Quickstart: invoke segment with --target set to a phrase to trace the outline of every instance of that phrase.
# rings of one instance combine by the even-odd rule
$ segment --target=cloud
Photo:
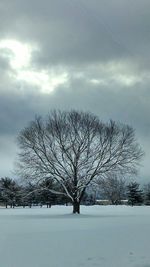
[[[37,54],[36,62],[45,65],[64,63],[73,64],[102,61],[106,61],[117,57],[121,58],[130,57],[137,58],[141,61],[144,57],[145,62],[147,58],[145,51],[149,49],[149,17],[150,3],[146,0],[142,1],[138,0],[136,2],[115,0],[107,2],[101,1],[70,1],[66,0],[60,1],[54,1],[44,0],[43,2],[32,0],[31,1],[15,0],[11,4],[8,0],[1,4],[2,15],[1,20],[1,32],[3,32],[3,36],[9,36],[32,42],[37,42],[41,47],[42,54]]]
[[[149,65],[150,59],[149,49],[150,37],[149,33],[150,17],[150,2],[146,0],[129,1],[119,0],[106,1],[88,0],[71,1],[67,0],[46,0],[42,1],[36,0],[5,0],[0,3],[1,14],[0,19],[0,29],[1,33],[0,42],[0,137],[1,148],[0,159],[4,166],[14,160],[16,152],[16,146],[14,142],[20,130],[37,114],[46,115],[52,108],[86,110],[97,114],[104,122],[111,118],[131,125],[135,128],[137,137],[146,151],[146,155],[144,163],[143,176],[147,177],[150,169],[148,164],[149,150],[149,131],[150,127],[149,118],[150,109],[149,105],[150,99],[150,93],[149,89],[150,77]],[[7,168],[3,168],[3,172],[7,172]],[[11,152],[9,155],[9,147],[11,147]]]

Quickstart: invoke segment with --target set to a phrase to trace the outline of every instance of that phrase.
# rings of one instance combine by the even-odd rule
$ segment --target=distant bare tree
[[[126,182],[125,178],[112,172],[113,173],[108,173],[108,175],[100,178],[102,179],[98,179],[97,184],[100,190],[101,195],[105,198],[109,200],[111,203],[112,204],[120,204],[122,199],[125,197],[126,191]]]
[[[32,179],[38,182],[46,178],[52,178],[63,188],[63,194],[67,196],[73,204],[73,213],[80,213],[80,203],[86,189],[93,180],[102,175],[111,171],[130,172],[135,172],[143,153],[141,149],[135,140],[134,130],[129,126],[116,123],[113,120],[106,124],[100,121],[98,117],[90,113],[74,111],[65,112],[57,111],[52,111],[45,120],[40,117],[36,117],[34,121],[30,122],[29,126],[22,130],[18,138],[20,149],[18,168],[19,174],[24,177]]]

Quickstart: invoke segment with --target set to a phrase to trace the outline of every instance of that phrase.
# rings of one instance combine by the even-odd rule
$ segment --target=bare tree
[[[125,197],[126,193],[126,181],[124,177],[112,172],[113,173],[109,173],[105,176],[98,180],[96,184],[98,185],[101,195],[107,199],[112,203],[110,204],[120,204],[122,199]]]
[[[22,130],[18,138],[20,149],[18,169],[21,175],[27,178],[33,179],[38,182],[46,178],[51,177],[63,188],[63,194],[67,196],[73,204],[73,213],[80,213],[80,203],[86,189],[93,180],[106,173],[116,170],[122,172],[132,172],[136,171],[137,166],[143,154],[141,149],[135,140],[134,130],[131,127],[110,121],[109,123],[105,124],[99,120],[99,118],[92,114],[84,112],[72,111],[66,112],[68,111],[52,111],[45,120],[40,117],[36,117],[34,121],[30,122],[29,126]]]

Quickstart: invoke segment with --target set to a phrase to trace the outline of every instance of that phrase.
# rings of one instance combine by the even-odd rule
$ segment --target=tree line
[[[114,174],[110,175],[105,179],[100,179],[98,182],[99,190],[101,198],[104,199],[108,200],[110,204],[116,205],[123,204],[127,204],[132,206],[137,205],[150,205],[150,181],[146,184],[142,185],[136,181],[130,181],[129,183],[129,179],[125,179],[125,177],[118,177],[117,175]]]
[[[22,185],[16,180],[6,177],[0,179],[0,203],[1,205],[5,205],[6,209],[9,205],[12,209],[13,208],[17,206],[21,206],[26,207],[26,206],[31,207],[34,205],[47,205],[47,207],[51,207],[51,205],[58,204],[67,204],[67,200],[63,194],[58,195],[54,193],[54,190],[56,190],[56,186],[54,185],[52,180],[48,179],[46,179],[40,183],[38,184],[34,184],[30,182],[27,183]]]
[[[26,183],[28,184],[21,185],[16,180],[6,177],[0,179],[0,205],[2,206],[14,208],[20,206],[25,207],[27,206],[31,208],[32,206],[37,205],[41,206],[46,205],[48,209],[53,205],[66,205],[70,204],[70,199],[68,198],[60,191],[62,194],[55,193],[58,188],[60,186],[50,179],[47,179],[38,184]],[[92,205],[97,204],[97,198],[107,200],[109,204],[116,205],[124,204],[123,200],[126,200],[126,204],[133,206],[136,205],[150,205],[150,183],[145,184],[144,186],[140,186],[140,184],[134,181],[127,184],[123,178],[118,178],[113,175],[112,177],[108,177],[105,181],[103,180],[95,186],[88,188],[81,203],[85,205]]]

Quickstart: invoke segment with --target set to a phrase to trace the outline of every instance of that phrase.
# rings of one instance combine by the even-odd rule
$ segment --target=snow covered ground
[[[42,208],[34,208],[0,209],[0,267],[90,267],[150,267],[150,207],[146,207],[110,206],[103,206],[81,207],[81,215],[75,215],[71,214],[73,207],[57,206],[50,209]]]

